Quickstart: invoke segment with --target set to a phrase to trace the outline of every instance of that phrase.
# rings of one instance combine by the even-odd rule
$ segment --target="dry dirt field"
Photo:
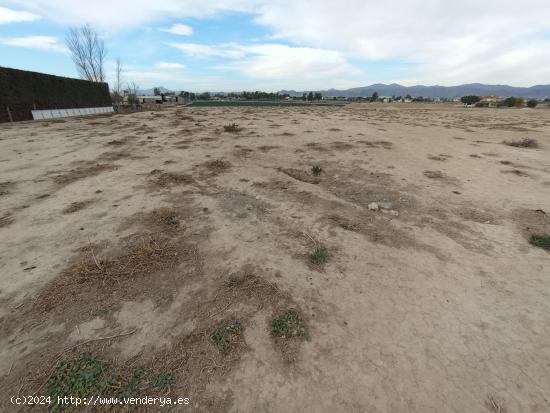
[[[531,234],[550,234],[550,110],[463,109],[438,105],[351,105],[345,107],[247,108],[169,108],[156,112],[0,125],[0,412],[27,411],[8,402],[11,395],[53,394],[164,395],[191,398],[190,406],[170,409],[150,406],[139,411],[263,412],[439,412],[550,412],[550,253],[529,243]],[[502,142],[536,138],[538,147],[513,147]],[[72,411],[106,411],[89,405]],[[313,174],[312,165],[320,165],[320,174]],[[118,406],[110,411],[136,411]]]

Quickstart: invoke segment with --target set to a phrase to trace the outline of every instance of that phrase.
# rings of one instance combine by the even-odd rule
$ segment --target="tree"
[[[376,102],[378,100],[379,96],[378,92],[376,90],[372,95],[370,99],[370,102]]]
[[[536,99],[532,99],[527,102],[527,107],[531,108],[535,108],[538,104],[538,101]]]
[[[135,82],[131,82],[133,83],[127,85],[126,95],[128,104],[132,106],[133,109],[136,109],[136,107],[139,103],[138,93],[139,87]]]
[[[310,91],[308,95],[307,96],[307,100],[311,102],[311,100],[312,102],[314,97],[313,92]]]
[[[464,96],[461,98],[461,102],[467,105],[473,105],[479,102],[482,99],[478,96],[472,95],[467,95],[469,96]]]
[[[156,96],[160,96],[162,94],[160,88],[156,87],[153,90],[153,95]]]
[[[498,103],[498,106],[513,107],[519,107],[523,106],[524,102],[525,101],[521,98],[517,98],[513,96],[509,97]]]
[[[322,94],[319,92],[315,92],[314,97],[315,100],[322,100]]]
[[[91,28],[88,24],[78,28],[71,28],[68,33],[65,40],[67,46],[71,54],[72,59],[75,64],[80,77],[87,80],[95,82],[105,82],[104,61],[107,53],[104,45],[104,41],[99,38],[98,33]]]
[[[112,100],[116,110],[123,100],[122,91],[122,75],[123,69],[122,64],[119,57],[116,61],[115,76],[115,84],[111,94],[112,96]]]
[[[123,67],[120,58],[117,58],[116,62],[115,77],[116,75],[115,82],[115,87],[114,89],[120,96],[121,92],[122,84],[122,79]]]

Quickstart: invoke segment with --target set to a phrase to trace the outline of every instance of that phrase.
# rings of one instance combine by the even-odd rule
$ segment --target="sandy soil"
[[[134,395],[165,394],[191,398],[191,406],[180,410],[246,412],[550,412],[550,253],[528,243],[529,234],[550,232],[550,110],[462,109],[444,106],[366,104],[335,108],[167,108],[158,112],[0,125],[0,411],[17,411],[8,401],[11,394],[44,394],[58,364],[87,352],[108,364],[120,389],[136,366],[142,366],[146,375],[171,374],[170,385],[160,389],[143,380]],[[271,320],[291,308],[298,320],[294,330],[277,337]],[[538,148],[517,148],[502,143],[527,137],[538,140]],[[323,169],[317,177],[310,170],[315,163]],[[239,331],[229,329],[231,320],[239,320]],[[234,121],[239,131],[223,130]],[[153,406],[142,411],[167,411]],[[217,330],[226,340],[214,338]]]

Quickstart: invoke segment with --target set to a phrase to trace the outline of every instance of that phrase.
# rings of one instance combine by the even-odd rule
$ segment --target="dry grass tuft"
[[[431,179],[442,179],[444,176],[444,174],[440,171],[424,171],[423,175]]]
[[[527,173],[519,169],[512,169],[508,170],[503,170],[502,173],[511,174],[515,175],[519,177],[527,177],[531,176]]]
[[[100,258],[98,255],[99,247],[91,245],[83,248],[75,261],[41,292],[37,300],[37,305],[45,311],[60,310],[67,307],[72,303],[77,303],[82,310],[98,305],[106,306],[115,294],[117,303],[126,296],[132,295],[132,286],[139,289],[139,281],[156,273],[176,267],[186,256],[181,247],[171,240],[164,239],[158,236],[143,235],[130,238],[127,244],[120,253],[108,258]],[[101,300],[96,299],[101,296]]]
[[[106,144],[106,145],[117,146],[125,145],[127,143],[126,140],[127,139],[113,139],[115,140],[108,141]]]
[[[0,196],[3,196],[9,194],[15,183],[8,181],[4,182],[0,182]]]
[[[94,202],[90,200],[88,201],[80,201],[71,203],[71,204],[62,211],[63,214],[69,214],[74,213],[85,208]]]
[[[485,404],[488,409],[493,413],[506,413],[506,410],[503,408],[501,403],[496,400],[491,396],[486,400]]]
[[[242,129],[235,123],[231,123],[231,124],[223,126],[225,132],[229,132],[234,133],[238,132]]]
[[[180,223],[179,216],[177,212],[170,208],[162,207],[152,211],[148,216],[148,221],[155,225],[163,228],[164,229],[175,229],[179,227]]]
[[[231,168],[231,163],[227,161],[221,160],[211,160],[213,161],[208,161],[203,164],[206,169],[209,170],[212,175],[217,175],[225,172]]]
[[[163,188],[175,185],[191,184],[194,183],[194,179],[190,175],[167,172],[162,172],[161,170],[155,169],[150,172],[149,175],[153,180],[153,184]]]
[[[261,145],[263,146],[259,146],[258,149],[263,152],[267,152],[272,150],[280,148],[280,146],[276,145]]]
[[[363,144],[368,147],[373,148],[377,148],[390,149],[394,146],[392,142],[380,140],[376,141],[371,141],[362,140],[357,142]]]
[[[96,164],[96,165],[85,167],[80,167],[67,172],[62,174],[57,175],[53,177],[54,182],[59,185],[67,185],[79,180],[84,179],[88,177],[95,176],[105,171],[110,171],[116,168],[112,165],[104,164]]]
[[[529,148],[536,148],[538,147],[538,143],[535,139],[531,138],[524,138],[519,140],[506,141],[502,142],[506,145],[514,147]]]
[[[14,222],[14,218],[9,214],[5,214],[5,215],[0,217],[0,228],[6,227],[13,223]]]
[[[311,184],[318,184],[321,180],[317,177],[313,176],[306,172],[298,169],[290,168],[279,168],[279,171],[299,181]]]

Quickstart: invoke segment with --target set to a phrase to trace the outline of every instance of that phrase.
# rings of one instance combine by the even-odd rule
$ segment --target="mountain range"
[[[403,96],[410,95],[414,97],[445,98],[456,98],[468,95],[509,97],[514,96],[526,98],[531,98],[542,99],[550,97],[550,85],[538,85],[530,87],[516,87],[505,85],[490,85],[478,83],[466,84],[455,86],[425,86],[421,85],[413,86],[406,86],[395,84],[374,84],[369,86],[352,88],[343,90],[331,89],[319,91],[325,96],[364,97],[371,96],[375,91],[381,96]],[[304,92],[292,90],[282,90],[278,93],[294,96],[301,96]]]
[[[321,92],[323,96],[364,97],[371,96],[375,91],[381,96],[402,96],[411,95],[412,97],[445,98],[451,99],[469,95],[506,97],[513,96],[527,98],[541,99],[550,98],[550,85],[539,85],[528,87],[515,87],[507,85],[490,85],[478,83],[466,84],[455,86],[426,86],[422,85],[410,86],[405,86],[393,83],[394,84],[373,84],[369,86],[352,88],[343,90],[336,89],[318,90],[315,92]],[[302,96],[303,91],[287,90],[280,90],[279,94],[288,94],[291,96]],[[155,88],[151,88],[137,91],[141,95],[152,95]],[[162,86],[157,86],[163,94],[172,91]]]

